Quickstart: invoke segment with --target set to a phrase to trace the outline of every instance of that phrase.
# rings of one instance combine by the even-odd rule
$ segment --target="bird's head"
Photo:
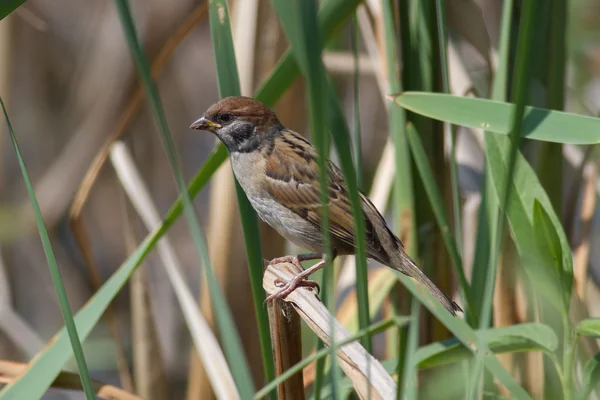
[[[230,152],[250,152],[260,148],[264,145],[268,138],[273,136],[277,132],[284,129],[274,112],[260,102],[249,97],[234,96],[224,98],[209,108],[202,117],[195,121],[190,127],[192,129],[203,130],[212,132],[226,145]]]

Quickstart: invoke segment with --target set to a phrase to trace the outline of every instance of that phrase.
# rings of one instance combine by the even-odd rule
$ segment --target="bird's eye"
[[[233,115],[231,114],[221,114],[219,117],[220,121],[224,123],[230,122],[233,118]]]

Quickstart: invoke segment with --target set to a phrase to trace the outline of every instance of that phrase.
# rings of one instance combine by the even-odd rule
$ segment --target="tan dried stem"
[[[375,315],[378,311],[391,290],[396,283],[397,279],[393,270],[387,267],[382,267],[369,272],[368,280],[369,282],[369,291],[368,295],[370,302],[370,315]],[[355,287],[343,300],[336,313],[336,317],[340,322],[350,333],[354,333],[358,331],[358,325],[356,316],[358,312],[357,303],[357,295]],[[313,383],[316,376],[316,361],[304,368],[304,382],[305,388]],[[389,331],[395,331],[393,328]]]
[[[499,263],[499,268],[495,282],[493,302],[493,308],[494,312],[493,319],[493,327],[502,327],[514,325],[517,321],[515,284],[516,280],[514,267],[515,263],[514,246],[510,240],[503,240],[503,249],[500,256]],[[499,360],[507,370],[512,372],[514,363],[514,355],[510,353],[498,355]],[[505,387],[500,385],[499,389],[504,396],[510,394]]]
[[[357,341],[335,348],[339,365],[351,381],[356,392],[361,399],[391,399],[396,397],[396,384],[392,378],[378,361],[362,347]],[[291,304],[293,308],[317,336],[328,346],[334,345],[349,337],[348,332],[315,295],[312,289],[301,287],[295,290],[283,300]],[[269,295],[276,293],[281,289],[276,282],[291,280],[299,272],[292,263],[282,263],[268,266],[263,277],[263,287]]]
[[[133,375],[135,384],[135,391],[146,400],[160,400],[169,398],[169,390],[165,364],[160,349],[160,345],[158,341],[155,322],[151,307],[148,280],[148,267],[142,264],[136,270],[131,277],[129,283],[131,318],[132,352]],[[128,252],[132,253],[137,247],[136,235],[134,231],[134,215],[125,203],[123,208],[125,243]]]
[[[585,298],[585,291],[589,263],[590,247],[591,225],[595,209],[596,203],[596,186],[598,179],[598,173],[597,168],[594,164],[590,163],[585,171],[585,185],[583,191],[583,196],[581,208],[581,239],[574,252],[574,258],[575,262],[574,269],[575,290],[578,297],[583,301]]]
[[[276,375],[279,376],[302,359],[302,348],[300,318],[291,305],[278,299],[268,303],[268,310],[273,354],[276,372]],[[284,400],[301,400],[305,398],[303,377],[302,370],[291,377],[278,386],[277,398]]]

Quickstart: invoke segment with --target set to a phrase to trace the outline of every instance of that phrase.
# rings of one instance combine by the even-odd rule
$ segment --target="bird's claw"
[[[314,281],[308,280],[301,276],[299,277],[295,277],[286,282],[279,279],[274,283],[282,289],[277,292],[272,294],[266,298],[264,302],[265,304],[276,299],[283,299],[293,292],[296,288],[301,287],[307,287],[312,289],[316,289],[317,294],[321,293],[320,292],[320,287],[318,283]]]

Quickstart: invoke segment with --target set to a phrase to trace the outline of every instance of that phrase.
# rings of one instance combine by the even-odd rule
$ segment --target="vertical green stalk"
[[[329,140],[324,124],[326,115],[324,111],[326,105],[323,101],[325,80],[320,58],[311,57],[311,40],[304,36],[303,44],[306,57],[304,69],[308,83],[307,87],[309,102],[310,129],[314,137],[318,155],[317,163],[319,168],[319,183],[321,188],[327,188],[329,179],[327,166],[329,150]],[[331,240],[329,230],[330,223],[329,218],[329,210],[327,206],[329,202],[329,190],[320,190],[321,214],[321,230],[324,243],[323,244],[324,251],[327,262],[324,278],[327,287],[333,282],[333,266]],[[303,27],[300,34],[309,32],[316,27],[310,23],[316,14],[316,3],[312,0],[304,0],[304,4],[300,8],[302,16],[300,23]],[[336,344],[332,339],[330,350],[331,367],[330,372],[332,378],[336,368]],[[318,32],[313,32],[312,39],[319,55],[321,47]],[[332,398],[337,400],[337,379],[332,379]],[[326,289],[333,290],[333,284]]]
[[[463,241],[462,243],[461,220],[461,212],[460,191],[458,179],[458,174],[456,158],[456,138],[457,134],[455,125],[449,124],[450,132],[450,166],[452,194],[454,221],[454,233],[458,251],[462,256]],[[439,48],[441,72],[443,92],[450,94],[448,65],[447,52],[447,32],[445,12],[445,8],[441,0],[436,0],[436,11]]]
[[[494,186],[487,166],[486,167],[482,184],[480,209],[478,217],[479,221],[477,229],[477,234],[471,284],[473,303],[476,308],[476,313],[480,319],[482,315],[483,300],[486,293],[486,280],[490,273],[488,268],[492,265],[488,262],[492,244],[496,241],[497,228],[495,224],[498,220],[499,206],[496,198]],[[513,0],[506,0],[503,4],[500,35],[498,66],[494,78],[491,99],[499,101],[505,101],[510,67],[509,62],[511,39]],[[486,145],[486,155],[488,150]]]
[[[276,12],[291,46],[292,51],[307,82],[310,115],[311,121],[310,125],[318,155],[317,160],[319,168],[319,181],[322,188],[328,187],[328,166],[327,162],[329,136],[324,133],[328,122],[337,149],[349,194],[355,226],[357,247],[357,289],[359,308],[359,324],[362,329],[369,325],[369,316],[364,233],[364,222],[356,180],[356,174],[352,160],[349,134],[344,117],[330,82],[326,79],[326,75],[321,59],[320,32],[317,22],[315,5],[313,1],[305,1],[273,0]],[[324,268],[331,268],[331,243],[329,235],[328,215],[326,207],[322,207],[322,229],[328,264]],[[321,190],[320,198],[324,206],[328,201],[329,191]],[[332,353],[332,369],[335,369],[335,342],[330,349]],[[370,350],[370,335],[361,341],[366,348]],[[297,15],[302,16],[299,22]]]
[[[402,399],[411,400],[418,398],[417,371],[417,366],[414,360],[414,355],[418,348],[419,344],[419,332],[420,306],[419,301],[415,298],[413,298],[411,304],[411,320],[408,328],[408,332],[406,348],[406,355],[403,361],[399,359],[398,362],[399,364],[403,363],[403,380],[398,382],[398,394],[397,398],[400,399],[402,394]]]
[[[147,60],[137,38],[132,17],[126,0],[115,0],[119,16],[134,60],[143,86],[156,123],[158,127],[168,160],[173,172],[178,189],[181,195],[184,213],[196,248],[200,256],[207,281],[214,312],[223,343],[224,350],[234,379],[242,398],[250,398],[255,391],[244,351],[227,303],[212,270],[207,247],[202,235],[186,185],[178,158],[158,92],[151,76]]]
[[[259,338],[265,380],[270,381],[275,378],[275,370],[271,350],[272,349],[268,314],[263,304],[264,296],[262,285],[263,268],[260,233],[256,214],[239,183],[234,176],[237,201],[245,244],[254,308],[258,324]],[[217,0],[210,3],[209,10],[209,20],[216,65],[219,93],[221,98],[229,96],[239,96],[241,92],[227,5],[226,1]],[[273,399],[276,393],[271,393]]]
[[[353,151],[356,170],[358,188],[363,190],[362,161],[361,135],[360,116],[360,107],[359,88],[360,80],[358,42],[359,44],[358,21],[355,13],[351,22],[351,37],[354,66],[353,83]]]
[[[493,293],[497,270],[498,257],[501,248],[505,223],[505,214],[510,194],[511,182],[515,167],[516,157],[519,150],[523,117],[526,103],[528,99],[529,80],[531,73],[531,56],[536,17],[536,0],[524,0],[523,5],[523,10],[520,22],[515,65],[515,71],[511,91],[515,105],[511,123],[510,143],[505,143],[509,146],[502,150],[508,152],[508,166],[498,192],[498,196],[500,200],[499,209],[500,211],[495,222],[496,239],[492,241],[484,292],[481,318],[479,322],[480,329],[487,328],[491,323]],[[475,368],[475,377],[479,378],[483,365],[484,354],[478,352]],[[476,379],[470,395],[475,396],[474,389],[480,379]]]
[[[327,115],[325,108],[329,105],[325,100],[325,93],[326,81],[320,56],[321,52],[321,41],[320,32],[316,23],[317,10],[315,0],[303,1],[297,0],[293,1],[273,1],[275,9],[301,70],[307,81],[309,124],[317,151],[317,162],[319,169],[319,183],[321,188],[327,188],[329,179],[327,166],[329,143],[325,122]],[[321,214],[321,229],[323,240],[323,247],[326,263],[325,270],[332,270],[332,251],[329,230],[328,190],[320,190]],[[335,343],[331,343],[331,352],[332,370],[335,369]],[[331,393],[337,393],[334,379]],[[326,292],[329,288],[329,279],[326,279]],[[320,391],[320,385],[316,385],[316,391]],[[323,278],[329,278],[326,272]]]
[[[418,244],[416,232],[416,224],[411,159],[406,137],[406,114],[404,109],[393,104],[387,104],[389,132],[394,146],[395,172],[395,179],[393,187],[393,199],[396,213],[395,218],[401,230],[398,235],[403,240],[407,253],[414,258],[418,255]],[[403,89],[399,67],[399,57],[398,50],[400,46],[395,21],[397,14],[394,0],[383,0],[382,5],[383,24],[385,43],[385,58],[388,75],[388,93],[401,93]],[[408,341],[412,330],[407,333],[407,329],[398,329],[399,343],[396,350],[398,361],[397,369],[399,394],[404,385],[401,377],[405,379],[413,371],[400,360],[410,358],[409,352],[410,346]],[[407,55],[410,45],[408,41],[409,37],[404,35],[409,31],[405,29],[402,32],[402,52]],[[402,30],[405,26],[406,18],[399,23]],[[419,322],[412,321],[409,329]],[[399,6],[407,5],[405,1],[401,1]],[[405,71],[408,60],[404,58]],[[401,13],[401,17],[405,17],[405,13]],[[397,298],[397,303],[401,300]]]
[[[83,349],[73,318],[65,288],[63,284],[60,272],[44,222],[41,210],[37,201],[34,190],[19,147],[2,98],[0,96],[0,102],[14,149],[16,154],[33,212],[52,280],[56,291],[60,309],[63,317],[79,373],[83,389],[87,400],[92,400],[96,399],[84,354]]]
[[[547,33],[540,41],[548,45],[547,56],[543,65],[546,69],[546,82],[547,90],[546,105],[547,109],[564,110],[564,99],[566,52],[566,36],[567,4],[566,0],[551,0],[547,6],[549,12],[547,18],[549,23]],[[536,170],[541,183],[548,195],[557,214],[562,216],[562,205],[563,183],[562,175],[564,162],[562,152],[562,145],[557,143],[540,142],[538,146],[538,153]]]
[[[511,125],[508,169],[503,180],[502,190],[500,194],[500,214],[496,226],[497,236],[492,245],[489,261],[490,266],[484,299],[480,329],[490,326],[494,282],[496,273],[497,260],[502,243],[505,220],[504,215],[510,194],[510,184],[514,171],[516,157],[519,150],[523,116],[528,97],[529,81],[531,70],[531,62],[530,57],[536,18],[535,7],[537,0],[525,0],[523,4],[523,12],[519,28],[519,36],[517,46],[516,64],[514,77],[512,86],[513,100],[515,104]]]
[[[417,255],[416,225],[414,211],[415,204],[414,200],[411,158],[406,138],[406,114],[403,108],[395,106],[391,101],[388,105],[388,119],[390,134],[394,144],[395,160],[394,203],[398,210],[398,220],[405,222],[408,228],[406,232],[400,232],[400,237],[404,239],[407,253],[413,257]],[[386,64],[388,72],[388,93],[400,93],[404,90],[400,77],[397,33],[394,18],[396,14],[393,0],[384,0],[382,4],[385,44]],[[403,42],[402,47],[408,46],[408,43]]]

